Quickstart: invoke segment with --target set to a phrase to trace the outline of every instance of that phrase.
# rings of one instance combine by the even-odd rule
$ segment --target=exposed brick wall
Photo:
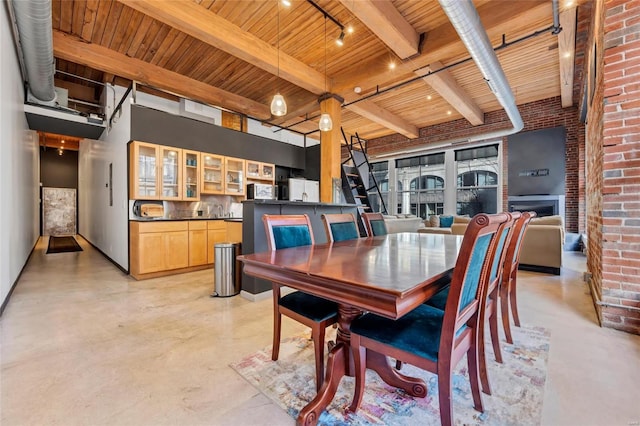
[[[604,6],[603,54],[598,56],[604,71],[598,80],[603,88],[603,100],[598,96],[593,100],[602,102],[603,111],[601,148],[603,155],[601,180],[602,178],[602,251],[601,256],[602,272],[601,291],[602,299],[601,318],[604,326],[640,334],[640,1],[608,0]]]
[[[574,78],[574,104],[578,105],[578,111],[585,111],[587,106],[583,104],[585,99],[584,95],[587,88],[585,77],[587,75],[588,67],[589,38],[590,30],[592,24],[593,2],[589,1],[580,5],[577,10],[577,19],[575,47]],[[579,156],[578,183],[579,198],[578,209],[578,216],[579,232],[583,234],[586,230],[586,183],[585,179],[586,173],[586,143],[580,143],[578,147]]]
[[[565,184],[566,192],[566,208],[565,215],[567,232],[577,232],[585,227],[578,224],[579,210],[579,156],[580,146],[584,146],[584,126],[579,120],[577,108],[562,108],[560,98],[556,97],[518,106],[525,126],[522,132],[564,126],[566,130],[566,180]],[[503,110],[485,113],[485,124],[478,126],[472,126],[464,119],[454,121],[420,129],[420,137],[415,139],[409,139],[401,135],[396,134],[368,141],[367,148],[370,155],[416,147],[454,139],[461,139],[495,130],[509,128],[511,124]],[[505,159],[504,163],[503,176],[507,176],[507,147],[506,138],[503,138],[503,154]],[[506,206],[508,189],[505,181],[503,189],[504,210]]]

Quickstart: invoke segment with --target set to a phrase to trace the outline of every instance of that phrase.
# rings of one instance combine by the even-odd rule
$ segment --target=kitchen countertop
[[[221,218],[213,217],[202,217],[180,218],[170,218],[160,217],[154,218],[136,217],[128,219],[131,221],[144,222],[174,221],[189,221],[193,220],[197,221],[202,220],[209,220],[213,221],[218,220],[230,222],[242,222],[242,218],[238,218],[220,217]]]

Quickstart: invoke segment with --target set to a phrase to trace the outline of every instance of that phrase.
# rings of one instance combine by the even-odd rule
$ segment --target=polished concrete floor
[[[292,425],[295,421],[227,366],[231,362],[270,344],[272,321],[271,299],[253,303],[239,297],[211,298],[213,274],[211,270],[138,282],[125,275],[82,239],[77,238],[85,251],[46,255],[46,237],[37,244],[1,320],[1,425]],[[638,425],[640,421],[640,336],[599,328],[587,286],[582,282],[585,260],[581,254],[568,253],[561,277],[520,271],[519,288],[521,318],[526,325],[544,326],[552,331],[542,425]],[[299,334],[306,328],[290,320],[283,319],[283,335]]]

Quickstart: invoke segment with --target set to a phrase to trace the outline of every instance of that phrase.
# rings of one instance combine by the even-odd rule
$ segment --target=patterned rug
[[[513,327],[514,345],[502,344],[503,365],[495,362],[490,344],[487,344],[488,371],[492,390],[492,396],[483,394],[484,414],[474,411],[465,359],[458,364],[453,380],[453,404],[455,424],[514,425],[535,425],[540,423],[549,348],[549,332],[543,328]],[[406,364],[402,368],[402,374],[422,378],[428,385],[428,395],[424,398],[414,398],[384,383],[375,372],[367,370],[366,391],[360,408],[355,415],[346,413],[344,409],[350,405],[353,395],[354,379],[350,377],[343,378],[333,401],[321,415],[318,425],[440,425],[437,385],[437,376]],[[271,361],[271,348],[269,347],[230,365],[244,378],[283,408],[295,419],[305,405],[315,397],[313,345],[307,337],[301,336],[282,340],[279,361]]]

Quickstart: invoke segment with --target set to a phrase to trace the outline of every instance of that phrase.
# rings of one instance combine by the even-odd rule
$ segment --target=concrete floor
[[[292,425],[295,421],[227,366],[230,362],[271,344],[272,299],[252,303],[240,297],[211,299],[213,272],[209,270],[138,282],[123,274],[81,238],[77,238],[85,251],[45,255],[47,239],[43,237],[38,244],[1,319],[1,425]],[[638,425],[640,421],[640,336],[599,328],[587,286],[581,281],[586,259],[578,253],[565,253],[565,265],[561,277],[527,272],[519,273],[520,314],[524,324],[542,326],[552,331],[542,425]],[[306,328],[291,320],[283,319],[283,336],[298,334]]]

